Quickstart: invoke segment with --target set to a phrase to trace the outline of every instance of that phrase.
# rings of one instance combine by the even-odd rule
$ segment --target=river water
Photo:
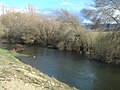
[[[21,61],[32,66],[41,71],[49,75],[50,76],[54,77],[59,80],[73,87],[79,88],[81,90],[120,90],[120,67],[110,65],[98,62],[93,61],[89,61],[86,56],[80,56],[79,53],[74,53],[65,51],[61,51],[53,49],[41,48],[37,46],[30,46],[32,47],[27,47],[27,50],[24,52],[22,52],[30,55],[29,57],[18,57]],[[3,45],[4,46],[0,46],[0,47],[4,48],[3,47],[8,49],[9,48],[10,50],[10,45],[7,46]]]

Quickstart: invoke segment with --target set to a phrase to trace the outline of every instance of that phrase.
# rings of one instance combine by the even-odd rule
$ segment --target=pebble
[[[55,83],[51,82],[51,85],[54,86],[55,86]]]
[[[25,85],[26,86],[28,86],[27,82]]]
[[[18,76],[14,75],[15,78]]]
[[[0,78],[0,81],[5,81],[5,78]]]
[[[44,86],[40,87],[43,88],[44,88]]]

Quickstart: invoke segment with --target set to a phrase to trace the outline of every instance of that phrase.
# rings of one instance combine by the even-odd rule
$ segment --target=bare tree
[[[99,26],[96,26],[102,24],[110,26],[108,25],[113,24],[117,25],[113,28],[115,29],[118,29],[120,24],[120,0],[95,0],[93,5],[90,5],[93,7],[90,9],[83,9],[82,12],[84,16],[94,23],[94,24],[97,28]]]

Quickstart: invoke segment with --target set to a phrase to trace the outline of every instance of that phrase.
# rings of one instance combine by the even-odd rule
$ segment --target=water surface
[[[30,55],[29,57],[18,57],[22,60],[21,61],[30,65],[45,73],[46,73],[50,76],[52,76],[61,81],[73,87],[74,86],[82,90],[120,90],[120,68],[118,67],[105,64],[96,62],[94,61],[90,61],[84,56],[80,56],[79,53],[73,53],[65,51],[60,51],[52,49],[43,48],[31,46],[32,47],[28,47],[26,51],[22,53],[26,53]],[[7,46],[4,45],[4,49],[6,47],[7,49]],[[10,46],[9,47],[10,49]]]

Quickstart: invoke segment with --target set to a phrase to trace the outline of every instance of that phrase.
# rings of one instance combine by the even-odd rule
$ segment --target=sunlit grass
[[[7,60],[14,61],[20,61],[15,57],[18,56],[27,56],[29,55],[22,54],[16,53],[18,52],[10,51],[3,49],[0,48],[0,58]]]

